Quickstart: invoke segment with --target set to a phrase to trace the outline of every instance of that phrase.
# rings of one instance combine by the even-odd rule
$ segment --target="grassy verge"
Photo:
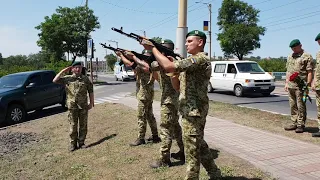
[[[14,151],[10,151],[0,155],[0,169],[1,179],[106,179],[110,180],[115,179],[128,179],[133,180],[148,179],[183,179],[185,174],[186,166],[182,165],[168,168],[154,169],[149,169],[149,163],[154,159],[159,156],[159,148],[160,144],[148,144],[136,147],[131,147],[127,144],[131,142],[137,137],[137,131],[136,112],[130,108],[116,104],[105,104],[98,105],[89,112],[88,134],[86,144],[91,147],[86,149],[78,150],[72,153],[68,153],[68,131],[67,112],[36,120],[0,131],[0,135],[4,135],[9,132],[14,135],[18,133],[20,138],[23,133],[30,134],[30,139],[45,139],[43,140],[32,140],[32,144],[22,146]],[[234,179],[238,177],[242,179],[256,178],[263,179],[272,179],[271,177],[241,159],[224,152],[213,150],[217,164],[223,172],[224,179]],[[201,172],[201,179],[207,179],[206,174],[202,167]],[[11,140],[1,145],[4,146],[13,147]],[[177,151],[177,147],[173,144],[173,151]]]
[[[286,116],[249,108],[237,106],[231,104],[213,101],[210,101],[209,115],[219,118],[227,120],[243,125],[263,130],[271,132],[280,135],[286,136],[295,139],[320,145],[320,138],[315,138],[311,137],[311,133],[318,131],[318,125],[316,121],[312,120],[307,120],[306,123],[305,133],[301,134],[298,134],[293,131],[286,131],[282,128],[287,124],[291,123],[290,116]],[[161,94],[158,90],[155,93],[155,100],[160,101]]]

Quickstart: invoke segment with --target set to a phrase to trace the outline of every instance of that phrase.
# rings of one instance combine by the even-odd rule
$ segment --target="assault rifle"
[[[136,40],[141,43],[143,39],[150,41],[160,52],[165,54],[167,56],[171,56],[176,59],[181,57],[180,55],[175,53],[170,49],[158,43],[151,39],[149,39],[145,37],[143,37],[134,33],[130,33],[130,34],[123,32],[122,27],[119,29],[113,27],[111,28],[114,32],[115,31],[130,38],[132,38]]]
[[[147,56],[143,54],[138,53],[134,51],[127,50],[119,48],[115,48],[109,45],[108,47],[106,44],[104,44],[100,43],[101,46],[105,48],[109,49],[115,52],[117,52],[118,51],[123,53],[124,56],[126,51],[133,54],[138,58],[143,61],[146,61],[149,65],[149,67],[154,60],[155,62],[155,58],[151,56]],[[131,62],[135,62],[134,61],[130,59]]]
[[[109,49],[115,52],[118,51],[122,52],[124,54],[125,51],[130,52],[136,56],[138,58],[142,60],[147,60],[151,57],[149,56],[148,56],[138,53],[134,51],[127,50],[119,48],[115,48],[109,45],[108,47],[106,44],[104,44],[100,43],[101,46],[102,44],[102,47]]]

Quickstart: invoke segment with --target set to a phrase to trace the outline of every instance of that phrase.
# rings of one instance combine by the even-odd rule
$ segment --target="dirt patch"
[[[16,152],[28,146],[41,141],[44,139],[42,138],[40,138],[37,134],[33,133],[15,132],[8,131],[10,132],[5,132],[0,134],[0,140],[1,138],[0,145],[0,156],[7,155],[5,154]]]

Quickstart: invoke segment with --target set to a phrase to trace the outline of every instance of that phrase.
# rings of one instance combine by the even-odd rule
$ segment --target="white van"
[[[117,82],[120,78],[122,81],[127,80],[136,80],[136,77],[132,68],[128,66],[126,66],[123,64],[120,65],[119,62],[116,62],[114,66],[114,75]]]
[[[269,73],[264,71],[256,62],[252,61],[215,61],[211,62],[212,68],[212,73],[208,87],[208,92],[213,92],[214,90],[218,90],[233,91],[236,96],[238,97],[242,96],[247,93],[262,93],[263,96],[269,96],[271,92],[273,92],[275,88],[274,79]]]

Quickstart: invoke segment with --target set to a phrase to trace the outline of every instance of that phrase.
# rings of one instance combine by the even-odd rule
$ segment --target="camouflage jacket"
[[[88,97],[87,93],[93,93],[93,85],[87,76],[83,75],[78,76],[74,75],[67,75],[63,77],[61,77],[58,81],[58,83],[64,84],[66,88],[67,102],[67,107],[70,109],[78,109],[76,108],[82,109],[86,109],[88,106]]]
[[[314,68],[314,64],[312,56],[308,53],[304,52],[302,54],[298,55],[290,54],[287,58],[286,69],[287,67],[287,72],[286,72],[288,76],[292,75],[294,72],[298,72],[299,73],[299,77],[307,81],[307,71],[311,70],[312,72]],[[297,89],[298,88],[297,83],[288,81],[288,87],[291,88]]]
[[[198,54],[190,56],[188,58],[173,62],[175,66],[177,72],[181,72],[179,77],[180,83],[180,94],[179,98],[180,108],[180,113],[183,115],[188,116],[203,117],[207,115],[208,106],[209,100],[207,94],[207,88],[211,74],[212,68],[208,56],[206,56],[204,52],[199,52]]]
[[[160,68],[160,79],[161,95],[162,93],[161,100],[161,105],[170,104],[177,105],[178,103],[179,93],[173,88],[170,77],[166,75],[166,73],[164,69],[162,68]]]
[[[152,101],[154,96],[154,79],[150,79],[152,80],[149,82],[150,78],[150,73],[147,73],[145,72],[141,69],[140,68],[136,68],[135,70],[136,76],[136,96],[138,100],[148,100]]]
[[[315,73],[315,77],[314,82],[315,80],[315,86],[317,90],[320,90],[320,51],[318,51],[318,53],[316,55],[316,62]]]

